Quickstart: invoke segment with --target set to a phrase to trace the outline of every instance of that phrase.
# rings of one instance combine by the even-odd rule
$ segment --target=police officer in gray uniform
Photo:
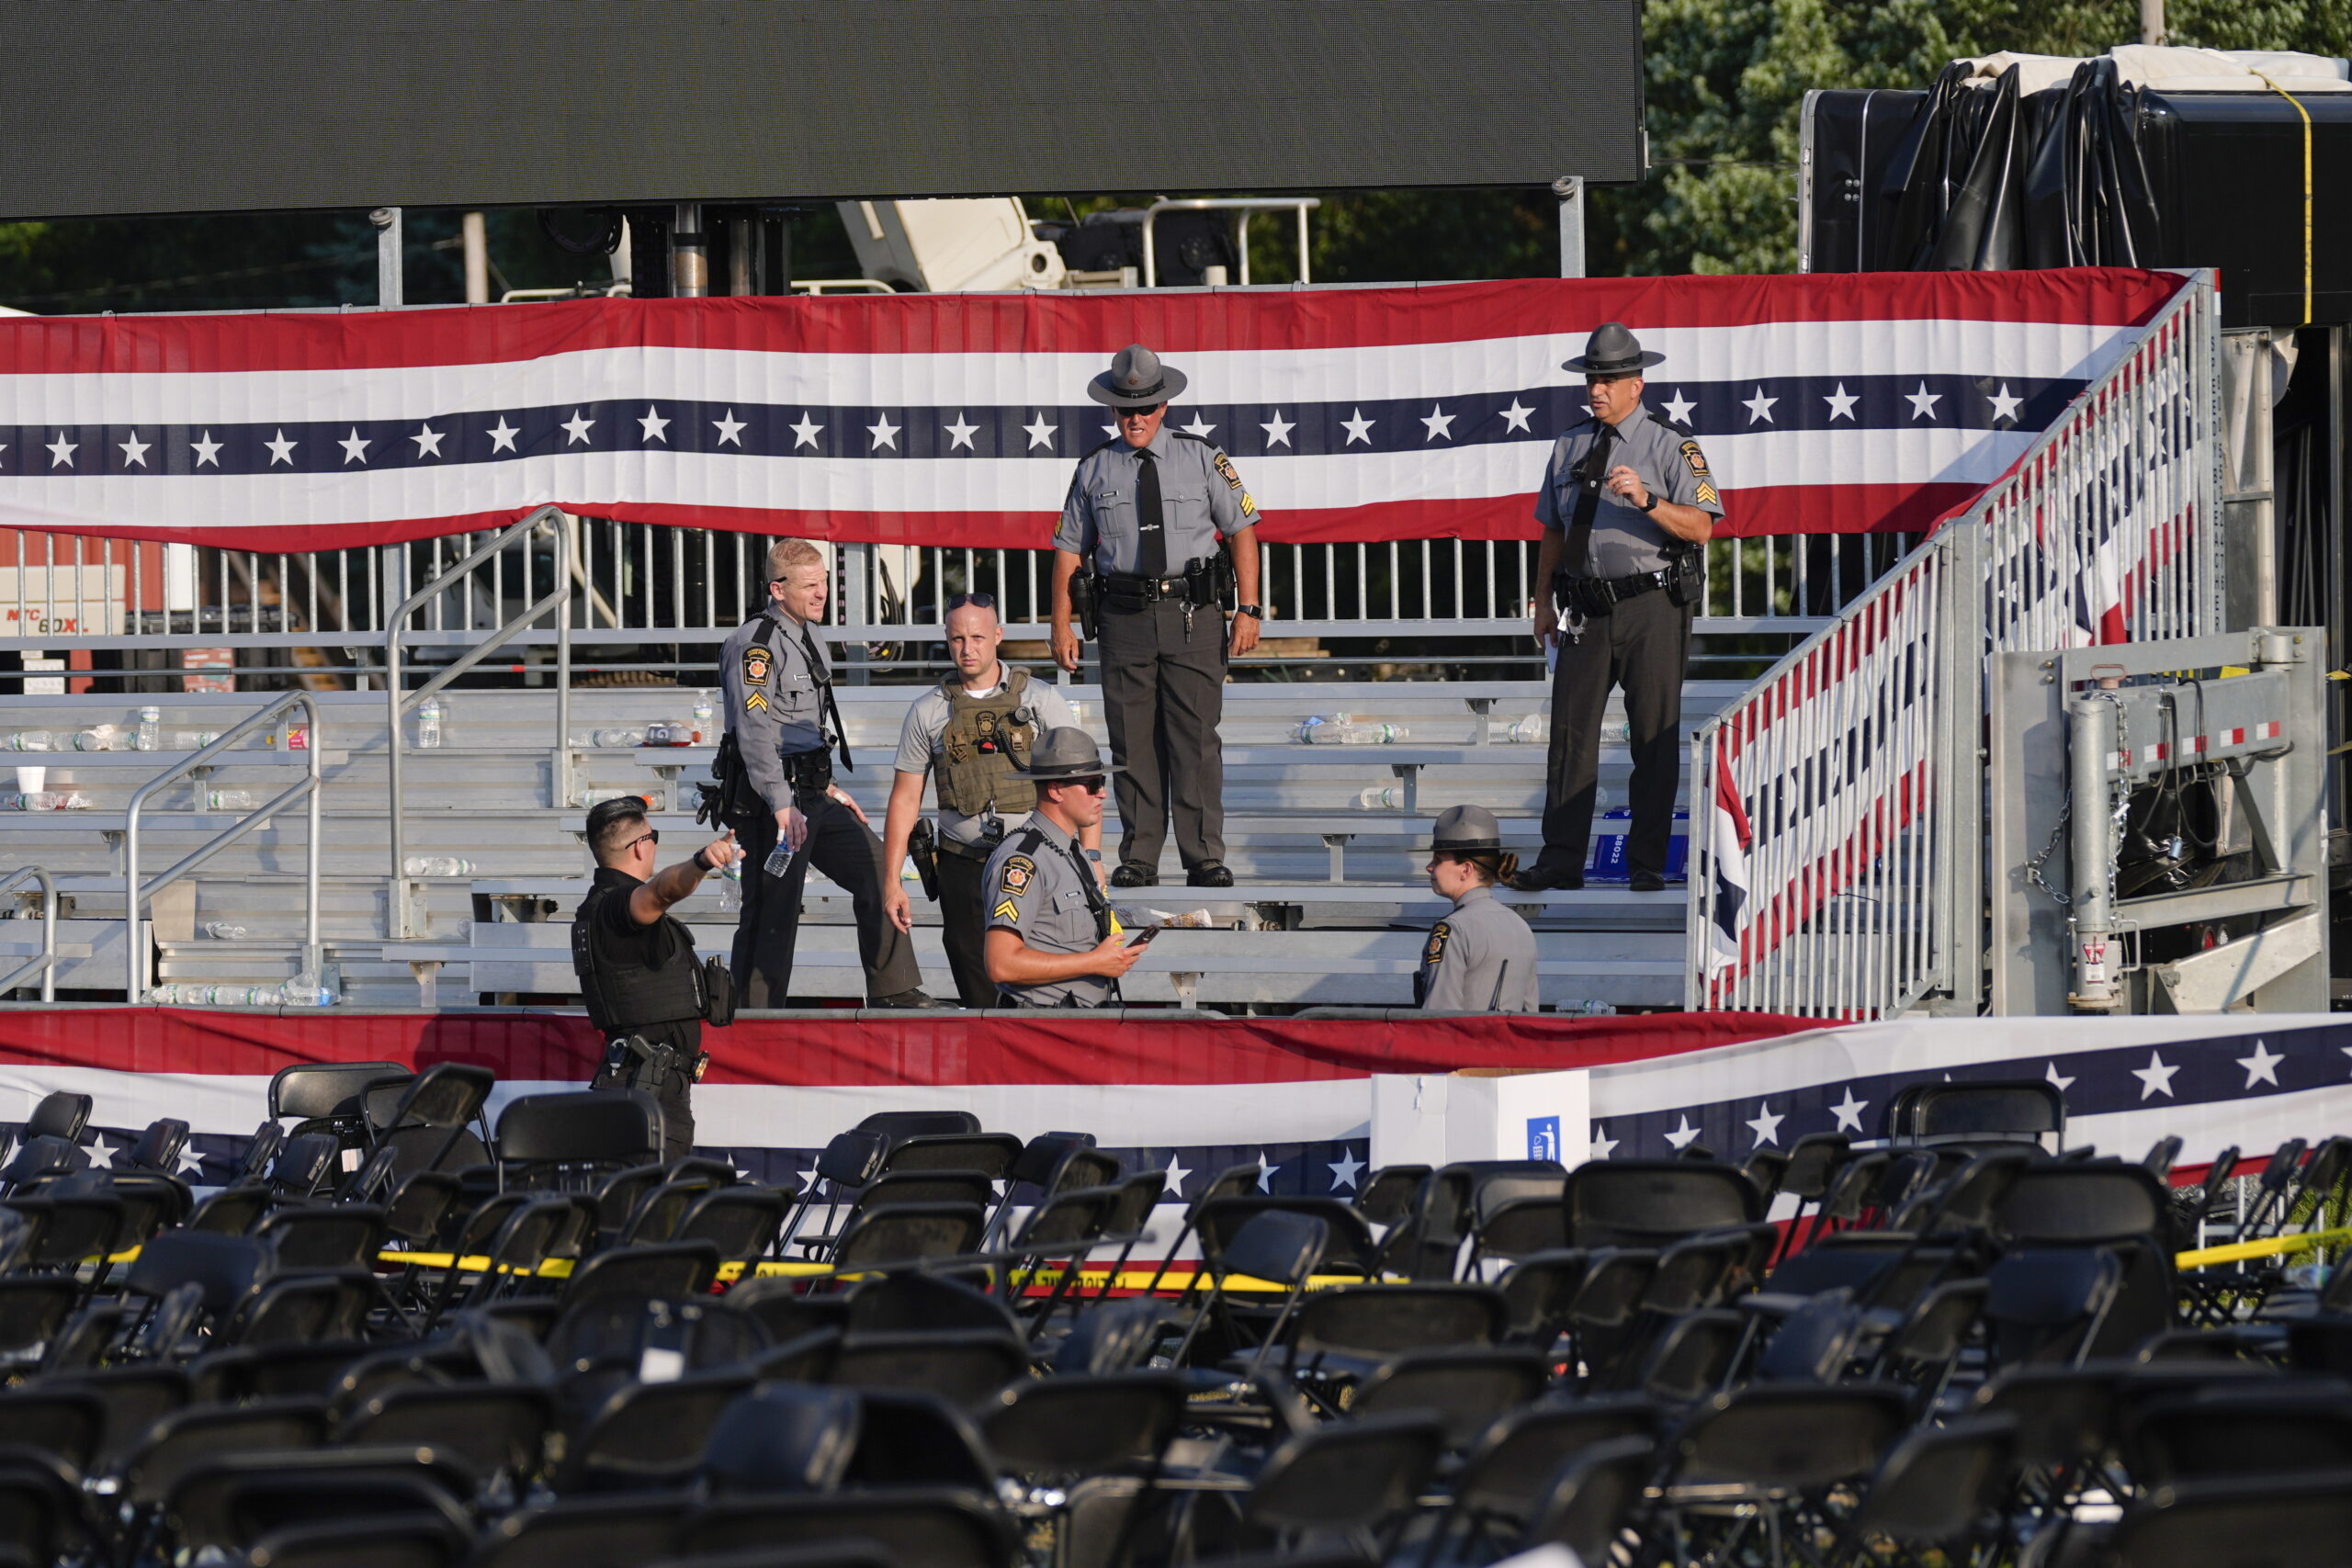
[[[1493,897],[1493,886],[1515,868],[1515,858],[1503,852],[1499,823],[1490,812],[1476,806],[1457,806],[1440,815],[1434,827],[1430,859],[1425,868],[1433,890],[1453,901],[1453,911],[1432,926],[1416,978],[1417,1004],[1429,1010],[1532,1012],[1540,1009],[1535,939],[1525,919]]]
[[[1627,863],[1634,892],[1662,891],[1680,761],[1679,718],[1691,621],[1703,582],[1704,547],[1724,510],[1706,461],[1690,430],[1643,407],[1644,369],[1663,361],[1618,322],[1607,322],[1591,334],[1585,354],[1564,364],[1585,377],[1593,413],[1556,440],[1536,501],[1535,514],[1544,528],[1536,580],[1552,587],[1533,615],[1539,644],[1557,645],[1543,850],[1535,864],[1511,879],[1510,886],[1524,891],[1580,887],[1594,813],[1601,722],[1610,690],[1623,686],[1632,761]]]
[[[1089,396],[1116,411],[1116,434],[1080,461],[1056,532],[1050,633],[1055,659],[1066,671],[1078,668],[1079,640],[1071,626],[1073,579],[1091,569],[1099,617],[1103,694],[1124,837],[1114,886],[1154,886],[1171,817],[1189,886],[1229,887],[1234,878],[1223,861],[1222,760],[1218,727],[1227,660],[1256,648],[1261,621],[1255,503],[1223,449],[1202,435],[1164,427],[1169,400],[1183,389],[1188,378],[1142,344],[1133,344],[1089,384]],[[1230,546],[1230,576],[1238,599],[1228,637],[1224,612],[1220,540]]]
[[[811,628],[822,617],[831,581],[821,554],[804,540],[782,540],[768,553],[769,604],[729,637],[720,656],[726,720],[748,782],[768,810],[753,814],[740,829],[744,860],[742,907],[730,964],[741,1007],[786,1007],[807,870],[812,863],[852,896],[870,1006],[929,1007],[910,939],[888,919],[880,880],[881,846],[860,807],[832,779],[833,746],[844,769],[852,764],[827,661]],[[789,848],[790,861],[779,875],[764,869],[779,840]]]
[[[1056,1008],[1101,1008],[1117,996],[1117,982],[1140,957],[1143,948],[1114,934],[1110,905],[1080,846],[1080,835],[1102,820],[1106,782],[1099,750],[1083,729],[1064,728],[1048,730],[1032,749],[1027,773],[1037,789],[1037,807],[999,846],[986,866],[983,884],[990,906],[984,949],[988,968],[1003,1005]]]

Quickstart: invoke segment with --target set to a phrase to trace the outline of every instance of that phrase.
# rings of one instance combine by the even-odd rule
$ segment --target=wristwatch
[[[1639,506],[1638,510],[1646,514],[1654,513],[1660,502],[1661,497],[1653,491],[1646,502]]]
[[[1081,849],[1080,852],[1084,859],[1091,863],[1100,863],[1102,860],[1102,852],[1098,849]]]
[[[1262,621],[1263,617],[1261,605],[1254,604],[1237,605],[1236,614]]]

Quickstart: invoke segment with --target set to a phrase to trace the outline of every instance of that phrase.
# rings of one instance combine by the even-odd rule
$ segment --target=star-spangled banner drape
[[[1111,434],[1084,385],[1127,342],[1147,342],[1192,378],[1170,421],[1225,446],[1258,500],[1269,540],[1303,541],[1532,537],[1532,501],[1553,437],[1586,414],[1581,380],[1560,367],[1601,321],[1623,320],[1667,360],[1649,374],[1647,402],[1694,429],[1723,487],[1732,534],[1919,530],[1964,503],[2005,470],[2183,286],[2178,276],[2124,268],[2031,273],[1517,281],[1361,288],[584,301],[416,310],[13,319],[0,324],[0,526],[297,550],[427,536],[511,521],[549,502],[586,515],[849,541],[991,547],[1042,547],[1078,457]]]

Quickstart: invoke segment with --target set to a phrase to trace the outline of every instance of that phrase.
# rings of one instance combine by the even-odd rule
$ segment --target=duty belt
[[[1105,576],[1102,580],[1106,592],[1113,597],[1151,599],[1185,599],[1191,596],[1189,578],[1182,575],[1161,578],[1114,574]]]
[[[1588,577],[1561,573],[1557,598],[1564,604],[1594,609],[1621,603],[1668,587],[1671,572],[1668,569],[1613,578]]]

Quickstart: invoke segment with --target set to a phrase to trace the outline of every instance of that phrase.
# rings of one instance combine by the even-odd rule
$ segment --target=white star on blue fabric
[[[78,449],[78,443],[68,442],[61,431],[55,441],[48,445],[47,449],[52,457],[52,467],[71,465],[74,454]]]
[[[1166,1179],[1164,1190],[1171,1196],[1182,1197],[1183,1184],[1193,1172],[1180,1165],[1176,1153],[1171,1150],[1171,1156],[1165,1172]]]
[[[1272,1174],[1280,1168],[1279,1165],[1268,1163],[1265,1152],[1261,1149],[1258,1165],[1258,1189],[1261,1191],[1271,1191],[1270,1183]]]
[[[2286,1059],[2283,1054],[2269,1054],[2264,1042],[2257,1039],[2252,1056],[2235,1059],[2237,1065],[2247,1069],[2246,1089],[2252,1089],[2258,1081],[2266,1081],[2274,1087],[2280,1087],[2276,1073],[2276,1066]]]
[[[714,423],[718,444],[741,446],[741,433],[746,426],[746,423],[734,419],[731,407],[727,410],[723,418]]]
[[[1611,1157],[1620,1142],[1606,1135],[1605,1124],[1595,1123],[1589,1143],[1592,1159],[1605,1160]]]
[[[1290,433],[1295,426],[1294,422],[1283,421],[1277,408],[1272,421],[1261,423],[1261,426],[1265,434],[1266,444],[1270,446],[1277,445],[1290,446]]]
[[[1215,426],[1196,412],[1191,423],[1178,427],[1184,432],[1204,440],[1212,434]]]
[[[1369,446],[1369,432],[1376,421],[1362,416],[1360,407],[1351,410],[1353,418],[1340,422],[1348,434],[1345,445],[1361,441]]]
[[[1669,418],[1678,423],[1687,424],[1696,405],[1694,400],[1690,399],[1679,390],[1673,399],[1667,400],[1662,405]]]
[[[591,431],[595,422],[586,417],[582,410],[576,410],[572,419],[560,426],[569,433],[567,445],[575,444],[586,444]]]
[[[877,450],[886,446],[897,451],[896,438],[901,428],[890,423],[886,412],[877,413],[877,423],[867,427],[870,438],[870,449]]]
[[[1825,400],[1829,406],[1828,419],[1832,421],[1841,418],[1855,421],[1854,407],[1859,401],[1859,394],[1849,394],[1840,380],[1837,385],[1833,393],[1825,396]]]
[[[184,1145],[176,1159],[180,1174],[201,1170],[204,1161],[204,1156],[195,1148],[192,1142]]]
[[[153,445],[140,441],[134,431],[124,443],[119,444],[119,448],[123,453],[126,463],[142,467],[146,466],[146,454]]]
[[[2004,382],[1996,392],[1991,395],[1989,399],[1993,411],[1993,418],[1996,422],[2005,419],[2015,422],[2019,414],[2023,400],[2009,393],[2007,386]]]
[[[1861,1113],[1871,1102],[1857,1099],[1850,1083],[1846,1086],[1844,1099],[1841,1103],[1828,1107],[1837,1120],[1837,1131],[1853,1133],[1859,1135],[1861,1132]]]
[[[1327,1162],[1332,1176],[1332,1190],[1337,1191],[1342,1185],[1351,1190],[1356,1190],[1358,1175],[1365,1168],[1364,1162],[1354,1159],[1351,1149],[1343,1146],[1343,1159],[1339,1162]]]
[[[1532,428],[1529,422],[1534,411],[1521,405],[1515,396],[1510,405],[1499,412],[1506,423],[1506,432],[1514,430],[1532,434]]]
[[[951,438],[951,451],[957,447],[977,451],[972,439],[978,427],[965,422],[964,417],[959,411],[954,423],[943,427]]]
[[[365,453],[371,441],[359,436],[355,425],[348,435],[337,443],[343,449],[346,464],[354,462],[365,463]]]
[[[1905,400],[1912,404],[1914,420],[1935,417],[1935,406],[1940,400],[1941,395],[1928,392],[1923,379],[1915,394],[1904,394]]]
[[[1786,1118],[1786,1113],[1772,1113],[1768,1101],[1763,1101],[1760,1107],[1758,1116],[1745,1122],[1755,1134],[1754,1146],[1760,1146],[1768,1144],[1776,1145],[1779,1126]]]
[[[272,464],[284,463],[290,466],[292,454],[300,442],[284,437],[282,428],[276,430],[276,439],[264,444],[270,452]]]
[[[656,407],[650,404],[646,412],[639,421],[642,433],[641,439],[647,441],[659,440],[667,445],[666,428],[671,422],[666,416],[659,415]]]
[[[519,434],[519,430],[508,424],[502,414],[497,424],[486,431],[493,442],[492,454],[501,451],[516,451],[515,438]]]
[[[1028,447],[1033,450],[1040,446],[1050,446],[1058,426],[1047,422],[1041,410],[1034,421],[1028,425],[1022,427],[1028,439]]]
[[[814,448],[817,445],[817,437],[826,426],[813,422],[805,410],[801,422],[788,427],[792,430],[796,437],[796,448],[805,446]]]
[[[2158,1053],[2152,1050],[2150,1066],[2143,1069],[2132,1069],[2132,1076],[2140,1078],[2143,1086],[2142,1099],[2145,1100],[2159,1092],[2172,1099],[2171,1078],[2179,1070],[2178,1066],[2164,1065]]]
[[[1748,410],[1750,425],[1761,421],[1768,423],[1773,423],[1770,412],[1779,400],[1763,394],[1759,386],[1752,399],[1743,400],[1743,406]]]
[[[1420,418],[1428,433],[1427,439],[1431,440],[1442,438],[1450,439],[1450,427],[1454,416],[1443,412],[1442,406],[1433,403],[1431,414]]]
[[[1700,1129],[1690,1124],[1687,1112],[1679,1115],[1677,1128],[1665,1134],[1666,1140],[1678,1151],[1686,1147],[1699,1136]]]
[[[224,444],[211,440],[208,427],[201,434],[198,440],[191,444],[198,466],[219,466],[217,455]]]
[[[2047,1067],[2046,1079],[2063,1094],[2077,1079],[2071,1077],[2062,1077],[2056,1070],[2054,1060],[2051,1060]]]
[[[420,460],[428,456],[438,457],[443,456],[440,445],[447,433],[433,430],[428,424],[421,424],[419,432],[408,438],[417,445],[417,457]]]

